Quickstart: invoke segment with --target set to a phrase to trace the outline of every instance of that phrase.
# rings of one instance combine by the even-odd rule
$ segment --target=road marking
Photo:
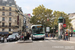
[[[49,42],[51,41],[45,40],[45,42]]]
[[[38,41],[41,42],[45,42],[43,41]]]
[[[49,41],[55,42],[57,41],[51,40]]]
[[[69,41],[67,42],[71,43],[75,43],[75,42]]]

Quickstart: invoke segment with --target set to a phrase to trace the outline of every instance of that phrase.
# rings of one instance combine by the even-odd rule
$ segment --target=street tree
[[[53,10],[46,8],[42,5],[40,5],[34,9],[33,10],[33,14],[32,12],[33,16],[30,21],[32,22],[30,23],[37,24],[43,24],[45,26],[52,26],[52,22],[51,19],[53,15],[52,14]]]
[[[54,25],[57,26],[58,26],[58,19],[60,16],[64,17],[65,21],[66,26],[67,25],[66,29],[67,28],[71,26],[71,22],[70,24],[71,21],[66,13],[58,11],[54,11],[53,14],[55,18],[54,21]]]

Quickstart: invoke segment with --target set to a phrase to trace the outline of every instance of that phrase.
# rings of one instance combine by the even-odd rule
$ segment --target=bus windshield
[[[44,34],[43,27],[44,26],[33,26],[32,30],[33,34]]]

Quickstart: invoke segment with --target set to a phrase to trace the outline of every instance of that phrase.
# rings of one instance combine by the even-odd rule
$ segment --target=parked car
[[[7,42],[12,41],[17,41],[18,40],[15,35],[9,35],[7,39]]]
[[[20,39],[20,35],[17,33],[13,33],[12,35],[16,36],[18,40]]]

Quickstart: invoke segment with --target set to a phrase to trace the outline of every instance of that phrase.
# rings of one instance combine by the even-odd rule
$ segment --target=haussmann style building
[[[7,35],[8,33],[8,35],[16,32],[22,31],[23,21],[23,13],[21,7],[17,6],[15,1],[13,0],[0,0],[0,35],[5,34],[3,35]]]

